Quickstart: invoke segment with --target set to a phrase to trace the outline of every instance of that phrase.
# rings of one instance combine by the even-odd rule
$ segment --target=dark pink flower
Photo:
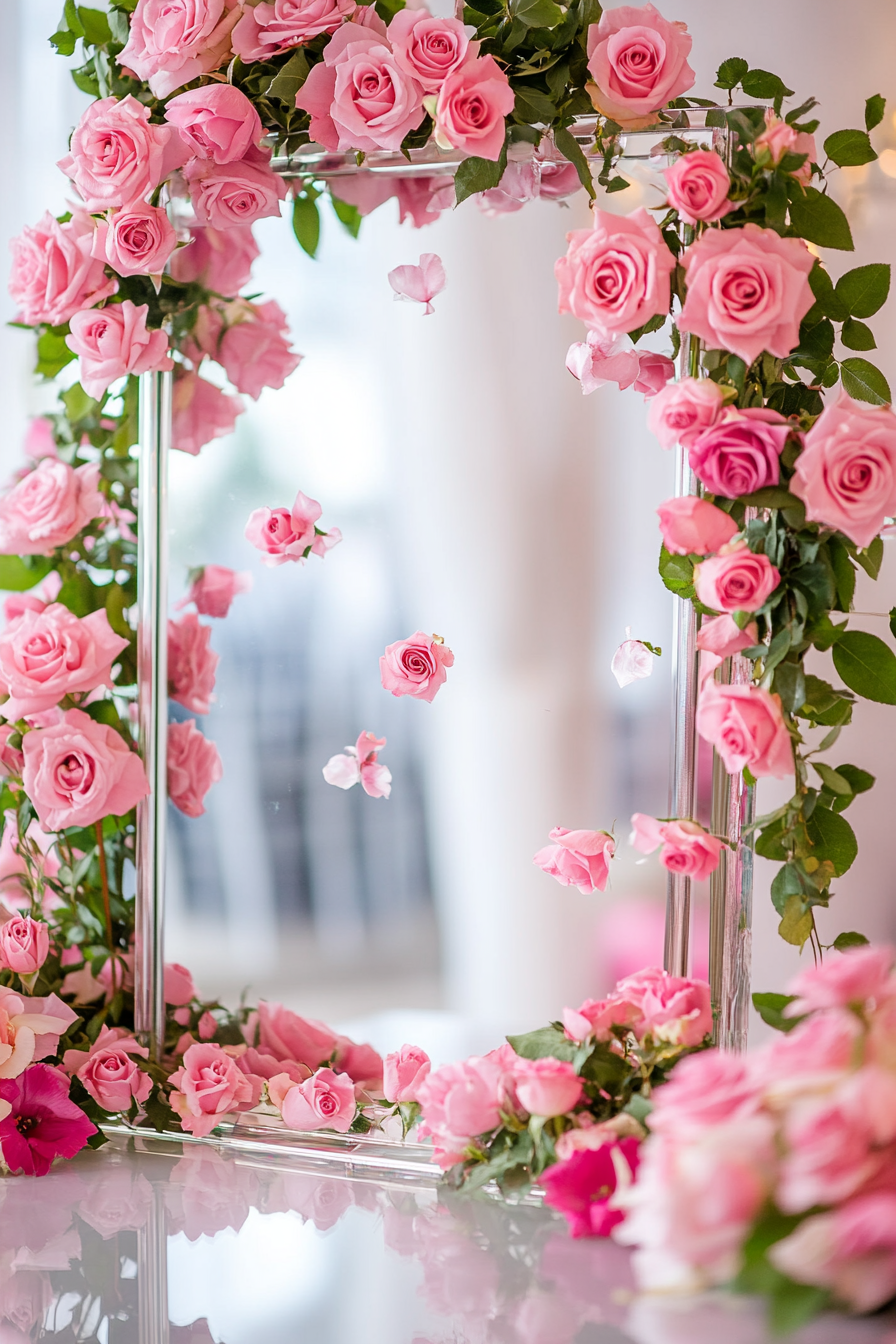
[[[56,1157],[71,1158],[84,1147],[96,1128],[69,1098],[69,1082],[61,1072],[45,1064],[33,1064],[17,1078],[0,1080],[0,1101],[9,1104],[10,1112],[0,1123],[0,1149],[4,1160],[12,1172],[30,1175],[45,1175]]]
[[[542,1174],[540,1184],[545,1188],[545,1203],[559,1212],[568,1220],[572,1237],[605,1236],[626,1217],[622,1211],[610,1207],[611,1196],[615,1193],[622,1174],[626,1184],[630,1184],[639,1163],[639,1140],[630,1137],[604,1143],[599,1148],[574,1151],[568,1159],[557,1163]]]

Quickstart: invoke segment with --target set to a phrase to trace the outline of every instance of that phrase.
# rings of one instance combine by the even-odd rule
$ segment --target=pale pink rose
[[[254,239],[250,225],[236,225],[223,230],[194,224],[189,227],[190,240],[188,246],[178,249],[171,258],[170,271],[172,278],[183,283],[199,281],[216,293],[226,297],[234,297],[249,282],[252,264],[259,254],[259,248]]]
[[[671,166],[663,170],[667,185],[667,201],[685,223],[692,225],[717,221],[736,207],[727,199],[731,183],[728,170],[719,154],[711,150],[699,150],[680,155]]]
[[[82,197],[88,210],[97,213],[143,201],[189,157],[189,151],[171,126],[150,123],[150,109],[129,94],[122,98],[109,97],[90,103],[72,136],[70,152],[58,165],[72,181]]]
[[[716,748],[729,774],[737,774],[746,766],[755,777],[788,778],[793,772],[792,742],[782,713],[780,697],[756,685],[721,685],[711,681],[704,683],[699,697],[696,722],[698,733]]]
[[[21,750],[10,746],[9,740],[11,735],[16,731],[13,725],[5,724],[0,724],[0,775],[16,774],[20,776],[24,760]]]
[[[58,453],[53,422],[45,417],[38,416],[30,419],[25,438],[24,449],[27,456],[35,461],[48,456],[54,458],[58,457]]]
[[[732,617],[727,613],[708,620],[704,618],[697,636],[697,646],[699,650],[708,652],[723,660],[747,648],[758,644],[758,625],[751,621],[743,630],[739,629]]]
[[[550,1057],[533,1060],[520,1060],[514,1067],[514,1080],[517,1099],[524,1110],[533,1115],[547,1117],[560,1116],[573,1109],[581,1101],[583,1090],[581,1079],[577,1076],[571,1063]]]
[[[104,265],[92,255],[95,228],[93,220],[82,211],[76,211],[70,221],[61,224],[47,211],[36,226],[26,226],[21,235],[11,239],[12,265],[8,287],[11,296],[18,309],[17,320],[29,325],[65,323],[78,311],[103,301],[117,290],[117,281],[106,276]]]
[[[478,209],[489,218],[497,218],[503,215],[518,212],[530,201],[538,198],[538,188],[539,174],[537,165],[533,162],[520,162],[510,161],[505,169],[498,186],[476,194],[474,198]]]
[[[269,1083],[278,1078],[286,1079],[291,1084],[300,1082],[311,1075],[312,1070],[309,1066],[290,1060],[278,1060],[272,1055],[264,1053],[252,1047],[247,1047],[244,1053],[235,1056],[237,1064],[244,1073],[262,1078]],[[274,1104],[279,1106],[279,1102],[274,1100]]]
[[[311,113],[310,133],[313,140],[334,151],[352,149],[368,152],[379,148],[397,150],[408,132],[420,125],[424,115],[421,86],[403,70],[383,37],[366,27],[351,21],[343,25],[324,48],[323,61],[313,67],[296,98],[296,106]]]
[[[164,963],[163,993],[166,1004],[173,1006],[181,1006],[191,1003],[196,997],[196,991],[192,976],[189,970],[180,964],[176,963]]]
[[[168,101],[165,107],[165,121],[178,129],[182,139],[196,156],[224,165],[242,159],[261,139],[264,132],[259,115],[249,98],[231,84],[217,83],[187,91]]]
[[[439,91],[435,117],[435,135],[437,144],[443,147],[459,149],[467,154],[498,161],[505,142],[505,117],[513,111],[515,98],[506,75],[491,55],[469,60],[445,79]]]
[[[607,336],[597,331],[588,331],[585,342],[575,343],[569,347],[566,359],[566,369],[581,382],[583,395],[587,395],[608,383],[613,382],[622,390],[634,384],[639,375],[640,365],[640,356],[627,335]]]
[[[793,1080],[808,1078],[810,1085],[817,1081],[819,1075],[850,1072],[861,1053],[862,1024],[857,1016],[844,1008],[830,1008],[815,1012],[785,1034],[776,1032],[771,1041],[754,1056],[753,1067],[755,1076],[762,1081],[775,1101]],[[869,1039],[868,1062],[874,1063],[873,1048]]]
[[[191,603],[195,604],[198,614],[217,618],[226,617],[236,595],[251,591],[253,584],[252,574],[245,572],[237,572],[223,566],[210,564],[190,572],[191,586],[188,594],[176,604],[176,609],[181,609]]]
[[[797,995],[797,1001],[789,1007],[789,1014],[795,1016],[830,1008],[873,1005],[893,996],[896,983],[892,973],[896,954],[890,945],[856,947],[841,954],[830,955],[823,963],[800,971],[788,984],[788,993]]]
[[[342,539],[340,529],[332,528],[327,532],[321,532],[316,525],[322,513],[321,505],[299,491],[291,510],[284,508],[261,508],[253,511],[246,524],[245,535],[250,542],[263,553],[263,560],[266,565],[274,567],[291,561],[301,563],[312,553],[322,558],[328,550]]]
[[[41,967],[49,954],[49,927],[42,921],[37,921],[28,916],[18,916],[0,924],[0,966],[21,976],[33,976]]]
[[[605,891],[609,875],[609,861],[615,854],[615,839],[604,831],[569,830],[558,826],[549,833],[549,838],[555,843],[538,851],[533,858],[534,863],[564,886],[576,886],[586,895],[594,890]]]
[[[379,660],[382,686],[396,697],[409,696],[431,703],[441,686],[446,682],[447,670],[454,665],[454,655],[441,638],[418,631],[408,638],[389,645]]]
[[[667,870],[701,881],[706,879],[718,866],[724,842],[713,836],[697,823],[686,820],[659,821],[636,812],[632,818],[633,831],[630,843],[641,853],[648,854],[661,846],[660,861]]]
[[[780,573],[764,554],[751,552],[745,540],[728,542],[716,556],[704,560],[694,567],[694,583],[698,599],[704,605],[720,612],[759,611],[780,583]]]
[[[437,254],[425,253],[420,256],[418,265],[406,264],[395,268],[389,272],[387,277],[396,301],[405,300],[420,303],[423,307],[423,315],[430,315],[435,311],[431,300],[444,290],[446,281],[443,263]]]
[[[170,371],[175,367],[168,353],[168,335],[163,329],[147,330],[148,305],[135,306],[129,299],[119,304],[109,305],[101,309],[89,309],[76,313],[71,320],[71,334],[66,337],[66,345],[80,358],[80,382],[85,391],[99,401],[111,384],[128,374],[140,374],[152,371]]]
[[[260,1100],[261,1082],[246,1077],[220,1046],[212,1043],[196,1043],[184,1052],[182,1066],[170,1076],[170,1104],[180,1118],[183,1129],[199,1137],[209,1134],[220,1121],[222,1116],[233,1111],[251,1109]]]
[[[169,797],[176,807],[187,816],[196,817],[205,814],[204,798],[214,784],[222,778],[223,770],[216,746],[197,729],[194,719],[173,723],[168,726],[168,745],[167,776]]]
[[[135,72],[138,78],[148,83],[154,95],[160,99],[201,76],[216,70],[231,57],[231,32],[241,13],[241,7],[233,0],[139,0],[130,20],[130,33],[128,43],[117,58],[119,64]]]
[[[0,1292],[0,1344],[26,1344],[28,1340],[43,1332],[43,1321],[57,1299],[48,1272],[34,1269],[6,1269]],[[26,1264],[32,1263],[41,1264],[40,1251],[33,1261],[28,1260],[28,1248],[22,1246],[22,1257]],[[64,1263],[67,1270],[69,1262],[67,1255]]]
[[[347,1037],[341,1036],[337,1038],[337,1053],[334,1067],[337,1072],[348,1075],[357,1088],[382,1092],[384,1069],[383,1057],[368,1043],[356,1043]]]
[[[604,1000],[586,1000],[578,1009],[564,1008],[562,1016],[565,1033],[572,1040],[583,1041],[591,1036],[604,1041],[612,1039],[614,1035],[613,1027],[629,1029],[641,1020],[640,1010],[635,1005],[614,996]]]
[[[649,677],[652,673],[655,654],[641,641],[628,638],[617,648],[611,661],[611,670],[621,689],[637,680]],[[631,628],[626,626],[626,634],[630,636]]]
[[[690,495],[668,500],[657,509],[664,546],[670,553],[684,555],[688,554],[705,555],[719,550],[737,534],[738,526],[731,516],[713,504],[696,496]]]
[[[888,1303],[896,1293],[896,1194],[888,1190],[858,1195],[833,1211],[816,1215],[805,1220],[787,1237],[773,1244],[769,1251],[769,1259],[778,1270],[799,1282],[813,1284],[832,1291],[839,1302],[859,1313],[872,1312]]]
[[[311,1077],[288,1090],[282,1102],[282,1114],[284,1122],[290,1128],[305,1131],[328,1129],[344,1134],[350,1129],[356,1114],[356,1103],[353,1083],[346,1074],[336,1073],[328,1068],[321,1068]]]
[[[710,1050],[686,1057],[677,1063],[666,1085],[656,1090],[650,1122],[651,1131],[682,1140],[733,1119],[740,1120],[756,1114],[761,1106],[761,1088],[751,1059],[716,1050]]]
[[[458,19],[433,17],[425,7],[401,9],[391,21],[387,30],[387,36],[400,66],[428,92],[437,92],[445,79],[478,52],[479,43],[471,44],[462,22]]]
[[[886,518],[896,513],[896,416],[889,406],[872,406],[856,402],[841,388],[837,401],[825,408],[805,437],[805,447],[798,459],[790,488],[805,503],[807,518],[841,531],[858,546],[865,548],[882,529]]]
[[[245,409],[239,398],[223,391],[197,374],[179,367],[176,372],[173,393],[173,419],[172,440],[174,448],[197,456],[202,446],[215,438],[233,433],[237,416]]]
[[[132,1102],[145,1103],[152,1089],[152,1080],[146,1072],[142,1071],[132,1057],[148,1058],[148,1050],[142,1046],[123,1028],[111,1028],[103,1026],[96,1040],[87,1051],[69,1050],[64,1055],[63,1066],[67,1073],[76,1075],[93,1098],[103,1109],[112,1113],[126,1113],[130,1110]]]
[[[378,739],[372,732],[366,731],[360,734],[355,745],[346,747],[345,752],[332,756],[322,770],[325,782],[346,790],[359,782],[367,794],[375,798],[390,796],[392,775],[388,768],[378,763],[378,753],[386,744],[386,738]]]
[[[251,6],[243,6],[241,16],[232,34],[233,51],[245,62],[266,60],[299,46],[322,34],[335,32],[352,13],[355,8],[355,0],[273,0],[273,3],[262,3]]]
[[[229,380],[239,391],[257,400],[264,388],[280,389],[289,375],[299,366],[302,356],[290,348],[286,316],[275,301],[260,304],[239,303],[228,310],[228,323],[222,334],[214,357],[223,367]]]
[[[259,1049],[271,1055],[279,1061],[294,1061],[313,1069],[332,1059],[337,1047],[337,1036],[324,1023],[303,1018],[279,1004],[270,1004],[262,1000],[258,1009],[259,1031]]]
[[[107,220],[98,221],[92,250],[95,257],[109,264],[121,276],[142,275],[160,276],[176,247],[177,236],[165,209],[139,201],[134,204],[118,210]]]
[[[540,164],[539,185],[538,194],[541,199],[554,200],[562,200],[578,192],[582,187],[575,164],[547,159]]]
[[[288,1072],[282,1071],[266,1079],[268,1099],[272,1105],[282,1112],[283,1103],[289,1090],[303,1080],[302,1078],[293,1078]]]
[[[778,165],[783,157],[789,153],[807,155],[806,162],[791,174],[806,186],[811,182],[813,162],[817,160],[817,151],[813,134],[797,131],[785,121],[777,116],[770,107],[765,110],[766,129],[753,142],[753,153],[757,161]],[[767,151],[768,159],[764,156],[763,151]]]
[[[288,193],[288,184],[270,169],[268,155],[258,152],[257,157],[243,159],[233,164],[217,164],[211,160],[193,159],[183,173],[189,188],[191,201],[199,224],[221,230],[250,225],[258,219],[280,216],[280,203]]]
[[[780,414],[766,408],[751,408],[743,411],[729,410],[719,422],[698,434],[689,445],[689,464],[709,492],[727,498],[736,498],[780,483],[780,455],[793,428]]]
[[[776,232],[749,222],[740,228],[707,230],[682,255],[687,280],[687,298],[678,319],[679,330],[699,336],[710,349],[730,350],[750,365],[763,350],[783,359],[799,342],[799,324],[815,301],[807,278],[815,261],[805,242],[797,238],[783,238]]]
[[[639,352],[639,364],[637,376],[634,385],[634,390],[642,394],[647,401],[657,396],[660,392],[675,375],[675,363],[669,357],[653,351]]]
[[[680,444],[687,447],[701,431],[714,425],[721,417],[724,407],[724,394],[721,386],[711,380],[687,377],[678,382],[669,384],[652,399],[648,413],[648,426],[665,450]]]
[[[390,1053],[385,1056],[383,1068],[383,1091],[386,1099],[396,1104],[417,1101],[420,1088],[431,1071],[431,1059],[420,1047],[406,1044],[398,1051]]]
[[[0,987],[0,1078],[18,1077],[32,1062],[56,1055],[60,1038],[78,1018],[78,1014],[54,994],[44,998],[31,998],[17,994],[9,988]]]
[[[484,1057],[472,1057],[467,1060],[445,1065],[429,1074],[419,1091],[418,1101],[422,1109],[421,1135],[433,1136],[437,1162],[444,1167],[453,1165],[476,1137],[493,1130],[500,1124],[500,1110],[506,1095],[505,1071],[500,1062]]]
[[[656,1039],[684,1047],[698,1046],[712,1029],[712,1012],[709,985],[700,980],[673,976],[653,967],[619,981],[613,996],[637,1008],[642,1018],[632,1026],[639,1039],[649,1034]]]
[[[219,657],[210,647],[211,628],[200,623],[196,614],[191,611],[179,619],[168,621],[168,677],[170,697],[192,712],[198,714],[207,714],[214,699],[215,675]]]
[[[420,228],[438,219],[442,213],[453,208],[456,200],[453,178],[443,176],[417,176],[410,178],[399,178],[396,185],[400,224],[410,220],[413,227]]]
[[[687,61],[693,42],[684,23],[670,23],[649,3],[642,7],[622,6],[605,10],[598,24],[589,26],[587,40],[588,68],[597,86],[594,102],[600,111],[623,126],[662,108],[671,100],[687,92],[694,84],[695,76]]]
[[[595,209],[592,229],[574,230],[567,234],[568,253],[554,264],[559,288],[559,313],[570,312],[605,336],[612,336],[634,331],[654,316],[667,313],[670,301],[670,275],[676,263],[658,227],[642,206],[625,216],[619,216]]]
[[[11,698],[0,707],[0,713],[11,722],[56,706],[65,696],[88,692],[102,686],[112,686],[112,666],[129,642],[111,629],[105,609],[100,609],[83,618],[76,617],[64,606],[54,603],[39,612],[27,611],[0,633],[0,690]]]
[[[142,761],[114,728],[96,722],[81,710],[72,709],[65,712],[56,726],[31,730],[24,735],[22,748],[24,756],[23,783],[45,831],[59,831],[71,826],[86,827],[108,815],[124,816],[150,791]]]

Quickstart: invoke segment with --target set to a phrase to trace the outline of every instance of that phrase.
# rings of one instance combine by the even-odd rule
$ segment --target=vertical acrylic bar
[[[169,1344],[170,1326],[168,1303],[167,1263],[168,1238],[163,1185],[153,1183],[153,1198],[146,1223],[138,1230],[138,1264],[137,1268],[138,1322],[137,1339],[140,1344]]]
[[[140,379],[138,529],[138,688],[139,744],[150,785],[150,795],[137,806],[137,879],[135,925],[135,1029],[140,1039],[149,1046],[153,1059],[160,1059],[164,1044],[165,1010],[163,989],[165,857],[167,788],[167,470],[171,431],[172,374],[147,372]]]

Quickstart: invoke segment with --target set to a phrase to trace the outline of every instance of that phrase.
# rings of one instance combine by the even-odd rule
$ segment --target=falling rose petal
[[[418,302],[424,305],[424,316],[434,313],[432,299],[445,289],[446,279],[443,263],[437,254],[424,253],[420,257],[419,265],[402,265],[389,272],[388,279],[397,299]]]
[[[628,336],[624,335],[609,337],[595,331],[588,331],[586,341],[570,345],[566,361],[567,370],[580,381],[583,394],[587,395],[610,382],[616,383],[622,391],[636,382],[639,374],[640,357]]]
[[[343,789],[347,789],[360,782],[360,771],[359,762],[353,748],[347,748],[345,753],[334,755],[323,768],[323,777],[327,783]]]
[[[378,739],[372,732],[364,731],[359,735],[356,744],[345,748],[345,752],[332,756],[322,770],[325,781],[343,789],[349,789],[359,782],[368,795],[375,798],[390,796],[392,775],[387,767],[377,763],[378,752],[386,745],[386,738]]]
[[[641,640],[627,638],[617,649],[611,662],[611,669],[620,687],[624,687],[636,680],[648,677],[652,674],[654,654]],[[626,635],[630,636],[630,627],[626,627]]]

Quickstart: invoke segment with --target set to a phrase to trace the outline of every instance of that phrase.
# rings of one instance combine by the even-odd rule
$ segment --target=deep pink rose
[[[551,1057],[545,1057],[534,1060],[521,1059],[514,1067],[513,1073],[517,1099],[524,1110],[533,1115],[551,1117],[563,1115],[574,1108],[582,1098],[582,1081],[577,1075],[571,1063]]]
[[[152,1080],[148,1074],[140,1069],[133,1056],[147,1059],[149,1051],[123,1028],[111,1028],[103,1026],[96,1040],[87,1051],[67,1050],[62,1064],[67,1073],[76,1075],[93,1098],[103,1109],[112,1113],[128,1113],[133,1100],[141,1103],[146,1101],[152,1089]]]
[[[385,1055],[383,1071],[383,1089],[386,1099],[394,1103],[417,1101],[420,1088],[431,1071],[431,1059],[420,1047],[405,1044],[398,1051]]]
[[[336,1073],[328,1068],[321,1068],[311,1077],[289,1089],[283,1101],[281,1111],[284,1122],[290,1128],[305,1131],[328,1129],[345,1134],[353,1123],[357,1110],[353,1083],[347,1074]]]
[[[660,862],[671,872],[690,877],[697,881],[705,880],[718,866],[724,842],[707,832],[698,823],[687,820],[676,820],[661,822],[644,814],[637,813],[632,816],[632,846],[640,852],[648,854],[661,847]]]
[[[513,110],[515,98],[506,75],[491,55],[469,60],[446,78],[439,92],[436,113],[436,142],[446,148],[453,147],[471,155],[493,160],[499,159],[505,140],[505,117]]]
[[[290,348],[286,316],[274,300],[257,305],[241,301],[228,309],[227,322],[214,357],[224,368],[229,380],[239,391],[257,400],[264,388],[279,389],[301,361],[302,356]]]
[[[641,1019],[632,1025],[639,1040],[648,1035],[684,1047],[698,1046],[712,1029],[712,1012],[709,985],[701,980],[673,976],[661,970],[650,968],[619,981],[613,996],[636,1007]]]
[[[750,365],[763,350],[783,359],[799,342],[799,324],[815,301],[807,278],[815,262],[805,242],[797,238],[783,238],[776,232],[749,222],[739,229],[708,229],[684,253],[682,259],[687,279],[687,297],[678,321],[679,330],[699,336],[710,349],[730,350]]]
[[[663,541],[666,548],[672,554],[690,554],[705,555],[719,550],[737,534],[738,526],[731,516],[716,506],[697,496],[689,495],[668,500],[657,509]]]
[[[168,747],[167,776],[169,797],[176,807],[187,816],[196,817],[205,814],[204,798],[214,784],[222,778],[223,770],[216,746],[197,729],[194,719],[171,723],[168,729]]]
[[[613,381],[622,390],[634,384],[640,373],[640,356],[627,335],[607,336],[597,331],[588,331],[585,342],[575,343],[567,350],[566,369],[581,382],[583,396]]]
[[[273,0],[273,3],[262,3],[243,7],[241,18],[232,32],[233,51],[245,62],[265,60],[306,43],[320,34],[335,32],[355,9],[355,0]]]
[[[117,58],[119,64],[135,72],[140,79],[148,83],[156,98],[162,98],[205,74],[216,70],[229,59],[231,52],[231,31],[242,11],[236,0],[139,0],[130,20],[130,33],[128,43]]]
[[[279,217],[281,200],[287,195],[289,185],[269,168],[269,155],[257,151],[257,155],[234,163],[217,164],[212,160],[194,159],[187,166],[184,175],[189,187],[191,201],[199,224],[221,230],[247,226],[262,218]]]
[[[258,114],[249,98],[233,85],[217,83],[184,92],[171,99],[165,106],[166,123],[177,128],[183,140],[195,155],[203,159],[210,159],[219,164],[227,164],[243,158],[262,138],[263,128]]]
[[[687,377],[678,382],[669,384],[651,400],[648,415],[648,426],[665,450],[680,444],[688,447],[699,433],[717,423],[724,410],[724,394],[722,388],[712,380]]]
[[[250,1109],[259,1102],[262,1082],[244,1075],[233,1060],[219,1044],[198,1043],[189,1047],[184,1054],[182,1066],[170,1076],[170,1104],[180,1118],[183,1129],[199,1137],[209,1134],[225,1114],[235,1111]]]
[[[189,151],[172,127],[150,123],[150,110],[130,94],[122,98],[109,97],[90,103],[72,136],[70,152],[58,165],[78,189],[89,211],[97,213],[143,201],[189,157]]]
[[[774,1244],[769,1251],[769,1258],[774,1267],[798,1282],[812,1284],[833,1292],[838,1301],[858,1313],[868,1313],[886,1305],[896,1294],[896,1195],[888,1189],[858,1195],[832,1211],[815,1215],[800,1223],[790,1235]]]
[[[709,492],[728,498],[736,498],[780,483],[780,455],[793,427],[777,412],[764,408],[752,408],[744,411],[729,410],[719,422],[698,434],[691,442],[689,448],[690,465]]]
[[[254,239],[250,225],[238,225],[222,230],[194,224],[189,229],[191,240],[188,246],[178,249],[171,258],[170,273],[174,279],[184,283],[198,280],[214,292],[226,297],[234,297],[249,282],[252,264],[259,254],[259,248]]]
[[[794,773],[791,738],[782,714],[780,697],[754,685],[721,685],[711,681],[704,684],[698,701],[697,732],[717,749],[729,774],[737,774],[746,766],[756,778],[768,776],[784,779]]]
[[[233,433],[237,416],[245,409],[239,398],[223,391],[197,374],[179,367],[176,372],[173,394],[173,448],[197,456],[202,447],[215,438]]]
[[[6,1115],[0,1122],[0,1153],[13,1174],[46,1175],[56,1157],[71,1158],[85,1146],[90,1136],[98,1132],[82,1110],[69,1097],[70,1083],[60,1071],[47,1065],[38,1063],[32,1065],[15,1079],[0,1079],[0,1111]]]
[[[215,674],[219,657],[210,647],[211,628],[200,623],[196,613],[190,612],[179,619],[168,621],[168,671],[169,695],[193,713],[208,714],[213,697]]]
[[[92,691],[98,686],[112,686],[112,665],[128,644],[128,640],[112,631],[104,607],[80,619],[62,605],[54,603],[39,612],[27,611],[0,633],[0,689],[11,697],[0,709],[6,720],[14,721],[56,706],[64,696]]]
[[[658,227],[642,206],[626,216],[617,216],[595,209],[593,228],[574,230],[567,234],[568,253],[554,264],[559,288],[559,311],[571,313],[607,337],[630,332],[643,325],[653,316],[667,313],[670,301],[670,275],[675,266],[675,259],[665,243]]]
[[[337,1048],[337,1036],[324,1023],[304,1018],[278,1004],[270,1004],[262,1000],[259,1004],[259,1050],[270,1054],[280,1061],[293,1061],[315,1069],[332,1058]]]
[[[70,826],[87,827],[107,815],[124,816],[150,791],[142,762],[114,728],[96,722],[81,710],[72,709],[65,712],[56,726],[30,730],[23,738],[24,769],[22,780],[44,830],[58,831]]]
[[[639,362],[637,376],[634,383],[634,390],[642,394],[646,400],[654,399],[675,375],[675,363],[668,357],[654,351],[643,351],[638,354]]]
[[[478,54],[479,43],[471,44],[462,22],[455,18],[434,17],[425,8],[415,9],[406,8],[399,11],[392,19],[386,32],[398,64],[428,92],[437,92],[446,78],[459,68],[470,57]]]
[[[386,744],[386,738],[379,739],[372,732],[364,731],[359,736],[355,745],[347,746],[344,753],[340,753],[330,758],[321,771],[327,783],[347,790],[359,782],[367,795],[376,798],[389,798],[391,791],[391,773],[388,768],[378,762],[378,754]]]
[[[165,209],[139,201],[115,212],[109,220],[98,221],[93,247],[93,255],[106,263],[120,275],[161,275],[177,244],[177,236]]]
[[[284,508],[269,509],[263,508],[253,511],[247,522],[244,535],[262,553],[265,565],[275,567],[291,561],[301,563],[311,554],[323,557],[327,550],[342,540],[339,528],[332,528],[327,532],[318,531],[316,524],[322,513],[321,505],[299,491],[291,510]]]
[[[550,839],[555,843],[538,851],[532,861],[564,886],[577,886],[582,893],[605,890],[609,874],[609,861],[615,853],[615,839],[604,831],[567,830],[561,826],[550,831]]]
[[[694,571],[694,585],[700,602],[716,611],[725,612],[744,611],[755,612],[760,610],[780,583],[780,573],[764,554],[752,553],[744,539],[724,545],[719,554],[696,565]]]
[[[736,207],[728,199],[730,179],[728,170],[719,154],[711,150],[699,150],[680,155],[671,166],[663,170],[666,179],[668,204],[676,210],[685,223],[692,225],[702,222],[714,222]]]
[[[884,525],[885,519],[896,511],[896,418],[890,406],[873,406],[856,402],[841,388],[837,401],[825,408],[805,437],[805,447],[797,462],[790,489],[805,502],[807,519],[838,529],[860,547],[867,547]]]
[[[441,638],[418,631],[407,639],[389,645],[379,660],[382,686],[396,696],[407,696],[431,702],[446,679],[446,669],[454,665],[454,655]]]
[[[78,311],[101,302],[117,290],[117,281],[106,276],[104,264],[92,255],[95,228],[93,219],[77,210],[70,221],[61,224],[47,211],[36,226],[26,226],[21,235],[11,239],[12,265],[9,282],[9,292],[19,311],[17,320],[30,325],[45,323],[56,325],[67,322]]]
[[[217,618],[226,617],[236,595],[251,591],[253,583],[252,576],[247,572],[237,572],[223,566],[211,564],[190,572],[191,586],[187,595],[176,604],[176,608],[180,609],[191,603],[195,604],[198,614]]]
[[[592,98],[600,111],[622,125],[643,119],[692,87],[696,77],[687,60],[693,43],[685,24],[669,22],[649,3],[642,7],[622,6],[604,11],[599,24],[589,26],[587,41],[588,67],[598,89]]]
[[[724,659],[758,643],[758,628],[756,622],[751,622],[741,631],[730,615],[725,614],[709,619],[704,618],[697,636],[697,646],[699,650],[711,653],[717,657]]]
[[[71,334],[65,338],[67,346],[80,357],[80,382],[85,391],[99,401],[111,384],[128,374],[140,374],[152,371],[170,371],[175,367],[168,353],[168,335],[163,329],[147,330],[148,305],[136,306],[129,300],[97,309],[88,309],[75,314],[71,320]]]
[[[784,120],[778,117],[770,107],[765,110],[766,129],[754,140],[752,152],[758,163],[778,165],[786,154],[806,155],[806,161],[797,169],[792,171],[792,175],[806,186],[811,182],[813,162],[818,158],[814,135],[804,132],[798,132]]]
[[[571,1237],[606,1236],[626,1217],[622,1210],[608,1207],[611,1196],[615,1193],[621,1173],[628,1169],[629,1181],[633,1180],[638,1168],[639,1140],[630,1137],[615,1140],[606,1138],[598,1148],[575,1151],[567,1158],[548,1168],[538,1179],[545,1191],[545,1203],[568,1219]]]
[[[750,1059],[717,1050],[711,1050],[684,1058],[678,1062],[666,1085],[656,1091],[655,1107],[651,1114],[651,1131],[682,1138],[733,1119],[745,1119],[757,1113],[761,1104],[761,1087]]]
[[[452,1165],[461,1158],[463,1151],[478,1136],[495,1129],[500,1124],[500,1109],[506,1096],[506,1076],[500,1062],[484,1057],[472,1057],[464,1061],[446,1065],[432,1072],[420,1088],[418,1098],[423,1114],[422,1134],[432,1134],[436,1151],[436,1159],[443,1168]]]
[[[49,953],[49,930],[47,924],[27,916],[18,916],[0,924],[0,966],[21,976],[33,976],[44,963]]]
[[[878,1003],[896,993],[896,982],[893,977],[894,949],[888,945],[859,947],[829,957],[821,964],[801,970],[788,984],[788,993],[797,995],[797,1001],[789,1007],[794,1016],[820,1010]]]
[[[353,22],[343,25],[325,47],[323,61],[314,66],[297,95],[296,105],[311,114],[310,135],[330,151],[351,149],[369,151],[380,148],[397,150],[406,134],[420,124],[424,116],[421,86],[402,69],[384,38],[370,29]]]

